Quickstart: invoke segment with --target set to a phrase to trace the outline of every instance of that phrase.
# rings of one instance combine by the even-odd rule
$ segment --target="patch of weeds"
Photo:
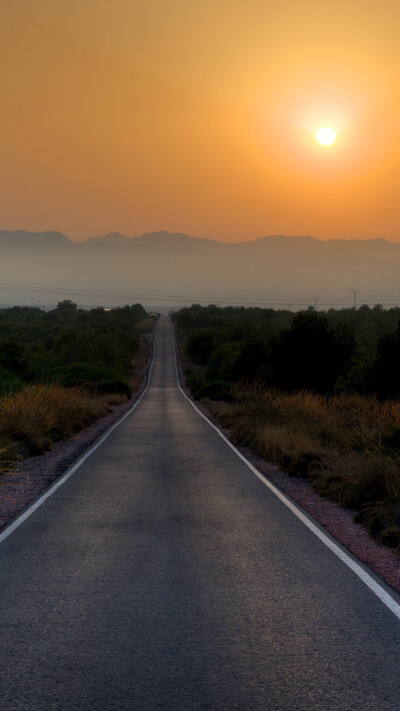
[[[400,548],[400,525],[392,525],[385,528],[379,533],[378,537],[378,541],[383,544],[393,548]]]
[[[320,471],[322,468],[322,461],[320,456],[314,452],[306,452],[308,451],[299,453],[290,463],[287,470],[289,474],[298,478],[308,479],[311,472]]]

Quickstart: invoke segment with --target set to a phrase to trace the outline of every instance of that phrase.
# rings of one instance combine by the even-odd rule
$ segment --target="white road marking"
[[[109,436],[136,408],[149,388],[156,350],[156,345],[158,329],[158,323],[157,323],[154,337],[153,354],[146,386],[143,392],[133,406],[114,424],[104,433],[70,469],[41,495],[39,498],[20,515],[0,534],[0,544],[7,538],[46,501],[49,497],[69,479],[82,465],[103,443]]]
[[[181,387],[178,369],[174,335],[174,331],[172,335],[177,383],[179,389],[185,398],[196,411],[217,433],[231,449],[261,481],[265,485],[279,498],[281,502],[289,508],[302,522],[316,536],[349,568],[353,571],[395,616],[400,620],[400,606],[392,596],[359,564],[354,560],[322,531],[292,502],[264,476],[261,472],[256,469],[210,420],[210,419],[203,414],[193,401],[189,398]]]

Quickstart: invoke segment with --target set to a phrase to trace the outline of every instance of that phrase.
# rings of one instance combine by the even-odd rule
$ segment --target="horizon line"
[[[23,233],[35,235],[56,234],[60,235],[64,237],[74,244],[81,244],[87,241],[101,239],[107,237],[121,237],[127,240],[132,240],[159,235],[180,236],[195,240],[205,241],[229,245],[249,244],[269,239],[278,238],[291,240],[302,239],[306,239],[324,243],[337,242],[366,242],[379,241],[391,244],[400,244],[400,237],[397,239],[390,239],[386,237],[336,237],[325,239],[311,235],[303,234],[288,234],[278,233],[268,234],[260,237],[235,241],[223,240],[214,238],[194,236],[184,232],[173,232],[163,229],[129,236],[125,234],[115,231],[103,233],[105,234],[94,235],[80,239],[75,239],[70,237],[62,231],[56,229],[36,230],[30,230],[22,228],[15,229],[0,229],[0,233]]]

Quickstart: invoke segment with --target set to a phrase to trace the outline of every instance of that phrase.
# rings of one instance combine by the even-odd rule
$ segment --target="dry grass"
[[[112,407],[113,407],[126,403],[128,400],[128,396],[124,393],[110,393],[106,395],[106,400],[108,405]]]
[[[66,439],[112,410],[112,406],[121,402],[121,396],[93,396],[81,387],[66,388],[56,385],[33,385],[19,392],[5,396],[0,399],[0,440],[3,444],[4,458],[15,459],[17,455],[38,454],[51,449],[54,441]]]
[[[52,449],[54,442],[67,439],[97,420],[111,412],[114,407],[127,402],[127,394],[107,393],[96,395],[81,387],[65,387],[55,384],[35,384],[15,393],[0,397],[0,473],[7,472],[17,459],[32,455],[40,454]],[[145,319],[140,323],[141,345],[132,365],[134,369],[129,384],[133,393],[138,390],[144,377],[144,371],[150,360],[152,349],[151,331],[154,327],[154,319]]]
[[[385,437],[390,436],[394,430],[400,429],[400,402],[391,401],[381,402],[372,396],[366,397],[345,394],[329,397],[318,395],[305,391],[297,393],[287,393],[255,386],[245,387],[236,387],[235,395],[249,414],[268,422],[287,425],[309,434],[324,444],[331,443],[338,447],[364,448],[374,443],[379,445]]]
[[[326,397],[304,392],[291,394],[264,388],[258,385],[242,386],[235,389],[236,403],[210,402],[211,410],[222,426],[230,429],[234,438],[249,447],[260,456],[278,464],[292,475],[307,478],[317,492],[357,511],[356,518],[364,524],[372,535],[400,550],[400,403],[395,401],[380,402],[376,398],[353,395],[342,395]]]

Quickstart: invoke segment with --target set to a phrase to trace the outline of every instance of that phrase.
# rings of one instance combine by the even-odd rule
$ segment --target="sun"
[[[320,127],[316,133],[316,138],[319,143],[324,146],[328,146],[333,144],[336,140],[337,136],[336,131],[330,126],[327,125]]]

